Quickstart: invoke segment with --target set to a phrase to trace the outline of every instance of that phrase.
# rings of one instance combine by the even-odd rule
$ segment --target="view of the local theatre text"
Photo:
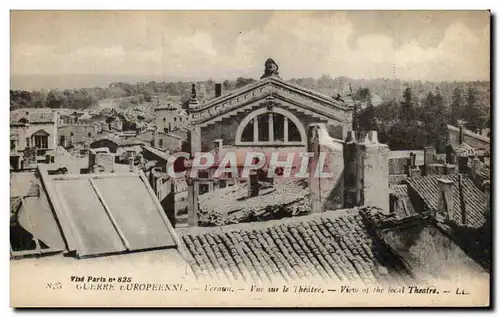
[[[491,156],[490,11],[11,11],[10,136],[10,241],[11,307],[486,307],[490,305],[491,224],[490,183]]]

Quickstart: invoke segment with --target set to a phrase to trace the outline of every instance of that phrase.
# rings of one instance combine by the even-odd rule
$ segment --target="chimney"
[[[196,89],[196,85],[193,83],[191,87],[191,97],[189,101],[189,110],[197,108],[199,104],[197,97]]]
[[[429,172],[430,164],[434,163],[434,157],[436,153],[436,151],[435,147],[430,146],[424,148],[424,161],[425,171],[426,175],[430,175]]]
[[[448,220],[452,220],[453,218],[454,203],[453,198],[453,190],[454,182],[451,180],[439,178],[438,181],[438,185],[439,189],[438,194],[438,208],[440,213]]]
[[[476,155],[471,161],[470,171],[469,173],[470,177],[474,180],[476,179],[476,173],[478,166],[478,165],[480,162],[479,158]]]
[[[216,98],[221,96],[222,94],[222,83],[215,83],[215,96]]]
[[[468,173],[468,167],[469,157],[465,156],[458,156],[458,167],[459,173],[466,174]]]
[[[457,174],[458,172],[458,166],[454,164],[447,164],[445,165],[446,175],[450,175]]]
[[[410,155],[407,175],[411,178],[421,176],[422,172],[422,170],[418,167],[416,165],[416,154],[414,153],[410,153]]]
[[[259,192],[259,188],[258,175],[258,171],[254,169],[255,170],[251,170],[249,174],[248,191],[248,197],[253,197],[258,196]]]
[[[462,144],[464,141],[464,129],[463,124],[460,124],[459,129],[458,144]]]

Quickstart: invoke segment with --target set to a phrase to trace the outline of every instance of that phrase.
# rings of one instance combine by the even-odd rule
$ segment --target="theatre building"
[[[236,150],[259,149],[265,152],[305,150],[307,143],[307,128],[312,123],[325,123],[329,128],[332,137],[344,140],[352,123],[353,105],[334,99],[330,97],[282,80],[279,75],[278,66],[272,59],[268,59],[265,64],[265,70],[260,80],[227,94],[223,94],[221,84],[215,84],[216,97],[204,104],[200,104],[196,98],[196,91],[193,92],[189,105],[193,127],[190,140],[191,152],[210,151],[214,149],[214,141],[219,145],[221,140],[223,149],[232,148]]]

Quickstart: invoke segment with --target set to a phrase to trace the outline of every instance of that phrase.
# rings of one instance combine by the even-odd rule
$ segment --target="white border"
[[[358,1],[360,0],[338,1],[312,0],[292,2],[291,1],[273,2],[266,0],[237,1],[219,0],[200,0],[178,1],[165,5],[164,1],[141,0],[133,4],[123,1],[116,1],[88,0],[83,3],[78,3],[60,0],[30,1],[16,1],[1,1],[1,39],[9,39],[9,9],[18,9],[135,9],[213,9],[285,9],[289,10],[320,9],[335,9],[339,10],[354,9],[490,9],[497,14],[500,0],[450,1],[446,3],[433,0],[405,1]],[[0,92],[4,105],[1,109],[2,113],[0,117],[3,122],[0,126],[2,128],[0,148],[4,152],[1,156],[2,162],[1,176],[2,186],[0,193],[4,214],[4,223],[0,226],[3,240],[1,244],[5,256],[1,264],[1,278],[2,284],[0,297],[2,309],[1,313],[9,315],[15,313],[9,307],[9,278],[8,246],[7,211],[9,207],[7,157],[8,148],[7,136],[9,132],[8,116],[9,61],[9,42],[5,40],[5,45],[1,51],[4,72],[1,78],[3,87]],[[495,243],[496,264],[493,269],[498,276],[498,243]],[[498,224],[500,215],[496,214],[495,219],[495,232],[499,228]],[[500,133],[496,128],[493,141],[497,139]],[[498,106],[498,100],[495,93],[493,105]],[[498,85],[495,80],[494,92],[500,91]],[[25,316],[34,315],[34,311],[24,312]],[[270,312],[256,311],[255,314],[263,315]],[[335,311],[334,314],[343,315],[347,312]],[[102,312],[91,311],[83,313],[98,314]],[[435,314],[435,312],[426,311],[419,313],[428,314]],[[378,315],[389,313],[384,311],[377,311]],[[497,41],[498,31],[492,33]],[[467,315],[473,315],[479,312],[466,312]],[[363,316],[365,311],[354,313]],[[138,311],[132,311],[133,314],[142,313]],[[497,111],[494,117],[498,122]],[[177,312],[168,311],[169,315]],[[496,195],[498,189],[493,187]],[[400,311],[393,311],[393,313],[400,313]],[[451,311],[452,315],[458,311]],[[495,293],[498,293],[495,284]],[[494,157],[497,155],[495,150]]]

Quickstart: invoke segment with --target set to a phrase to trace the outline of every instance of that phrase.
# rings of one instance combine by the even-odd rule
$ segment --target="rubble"
[[[260,187],[258,196],[252,197],[248,197],[248,192],[247,183],[241,184],[237,184],[233,186],[218,190],[199,196],[199,226],[218,226],[243,222],[260,221],[302,215],[310,213],[309,200],[309,192],[306,180],[285,180],[269,187],[269,185]]]

